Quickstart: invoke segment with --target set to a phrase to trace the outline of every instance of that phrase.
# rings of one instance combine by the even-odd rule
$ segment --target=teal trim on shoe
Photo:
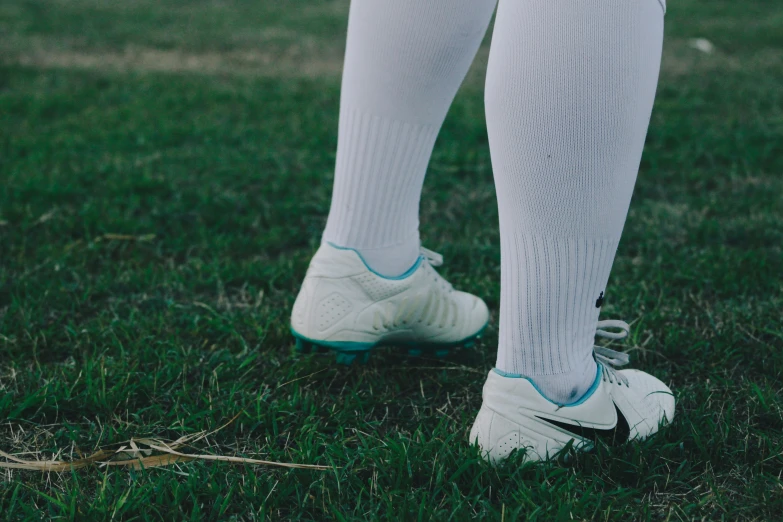
[[[408,354],[415,357],[425,354],[432,354],[439,358],[446,356],[450,349],[460,347],[471,348],[482,335],[489,323],[487,323],[475,333],[461,340],[445,343],[397,342],[389,341],[385,342],[369,343],[342,341],[326,341],[311,339],[298,333],[291,327],[291,333],[297,341],[297,350],[307,353],[314,350],[306,350],[305,344],[324,349],[320,351],[332,350],[338,354],[338,363],[350,364],[353,360],[355,355],[361,355],[365,357],[361,360],[366,361],[367,356],[372,349],[387,346],[400,346],[406,348]],[[344,355],[352,357],[348,358],[340,357]]]
[[[522,375],[505,372],[496,368],[493,369],[494,372],[503,377],[510,378],[520,378],[528,380],[539,394],[549,402],[561,407],[571,407],[579,405],[588,400],[595,392],[598,388],[601,378],[601,364],[596,362],[597,366],[596,377],[592,385],[582,397],[573,403],[560,403],[552,400],[545,395],[531,378]]]
[[[328,245],[340,250],[349,250],[355,252],[368,270],[379,277],[389,280],[402,280],[408,278],[417,270],[425,258],[423,256],[419,256],[413,266],[401,275],[393,277],[386,276],[377,272],[371,267],[368,264],[359,251],[353,248],[340,246],[331,242],[327,242]]]
[[[340,352],[359,352],[368,351],[377,345],[374,343],[367,343],[343,341],[330,341],[314,340],[300,334],[291,328],[292,335],[296,338],[317,346],[321,346],[327,348]]]

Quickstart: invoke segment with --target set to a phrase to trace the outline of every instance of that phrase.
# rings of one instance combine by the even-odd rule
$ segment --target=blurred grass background
[[[406,360],[392,351],[378,353],[366,367],[337,368],[329,358],[292,355],[287,316],[326,219],[335,151],[340,75],[348,6],[347,0],[104,2],[93,0],[4,0],[0,5],[0,449],[28,457],[75,454],[143,435],[170,438],[218,427],[238,413],[238,420],[203,442],[198,451],[334,466],[331,472],[293,471],[199,463],[135,472],[104,467],[52,475],[5,471],[0,479],[0,512],[3,518],[332,519],[513,519],[774,520],[783,512],[783,390],[783,255],[783,9],[777,2],[677,1],[669,4],[661,80],[637,188],[610,284],[605,315],[633,321],[634,364],[670,383],[679,398],[677,423],[648,442],[579,456],[566,464],[488,466],[465,444],[486,373],[495,361],[496,323],[478,350],[462,352],[445,361]],[[496,211],[481,93],[488,38],[447,119],[434,153],[422,206],[424,244],[446,254],[445,273],[456,285],[485,297],[496,315],[499,299],[499,252]],[[692,48],[692,38],[707,38],[715,47],[710,54]]]

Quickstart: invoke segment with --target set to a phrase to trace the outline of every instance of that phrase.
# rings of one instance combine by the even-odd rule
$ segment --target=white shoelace
[[[604,346],[594,345],[594,354],[595,358],[601,365],[603,373],[605,379],[612,383],[629,385],[628,379],[617,371],[615,367],[620,367],[629,363],[630,359],[628,354],[611,349]],[[620,320],[605,320],[597,322],[596,336],[612,340],[620,340],[625,338],[629,335],[630,329],[629,325],[625,322]],[[620,331],[610,331],[605,328],[618,329]]]
[[[440,267],[443,263],[443,256],[440,254],[424,247],[420,247],[420,252],[423,257],[428,261],[430,265],[434,267]]]

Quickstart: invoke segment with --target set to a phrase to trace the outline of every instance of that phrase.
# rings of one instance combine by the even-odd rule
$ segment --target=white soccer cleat
[[[671,390],[657,378],[638,370],[616,370],[610,365],[625,365],[628,361],[628,355],[603,347],[595,346],[595,355],[598,365],[596,381],[584,397],[575,404],[564,406],[551,402],[538,391],[532,381],[520,376],[504,375],[496,370],[491,370],[483,390],[483,403],[470,433],[470,442],[478,444],[483,457],[494,463],[502,461],[514,450],[526,450],[526,460],[534,461],[544,460],[556,454],[572,441],[574,448],[587,450],[592,448],[597,439],[617,444],[632,440],[641,440],[657,432],[660,426],[671,422],[674,418],[675,400]],[[624,328],[622,334],[598,330],[597,335],[614,338],[626,337],[628,325],[620,321],[600,321],[599,326]]]
[[[424,350],[443,357],[451,347],[471,347],[488,323],[489,313],[485,303],[478,297],[456,290],[434,270],[433,266],[440,266],[443,257],[422,247],[422,254],[412,268],[397,278],[387,278],[379,275],[370,269],[355,250],[342,248],[324,242],[312,259],[292,312],[291,327],[299,351],[330,350],[338,352],[338,362],[350,364],[357,357],[364,362],[372,348],[384,345],[397,345],[407,347],[410,355],[420,355]]]

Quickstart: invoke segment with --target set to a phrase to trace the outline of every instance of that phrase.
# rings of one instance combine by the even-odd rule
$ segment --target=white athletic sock
[[[501,310],[497,369],[531,378],[549,399],[563,404],[576,401],[590,388],[597,375],[592,349],[599,310],[628,209],[650,117],[660,65],[664,8],[657,0],[500,0],[490,54],[486,88],[486,113],[499,208],[501,240]]]
[[[419,254],[419,203],[423,180],[436,137],[450,105],[474,57],[488,25],[497,0],[353,0],[351,4],[342,87],[336,168],[331,210],[322,240],[358,250],[372,269],[386,276],[399,276],[413,265]]]

